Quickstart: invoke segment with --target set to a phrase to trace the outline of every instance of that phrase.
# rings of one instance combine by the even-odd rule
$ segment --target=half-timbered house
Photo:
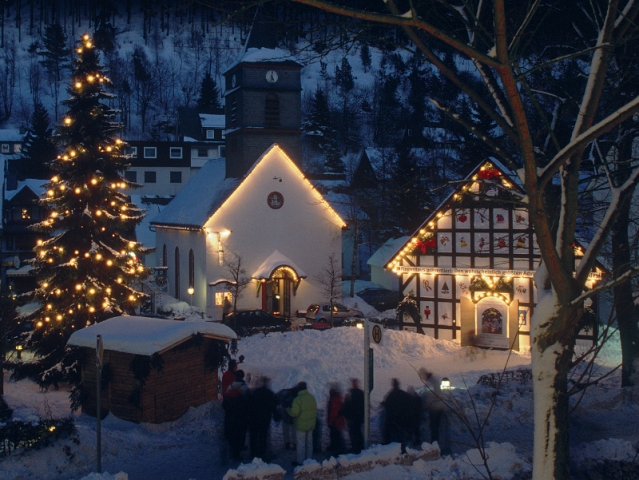
[[[481,163],[458,185],[457,189],[433,212],[413,235],[400,247],[385,266],[399,276],[400,290],[415,301],[420,313],[402,314],[400,320],[402,329],[431,335],[437,338],[459,341],[463,345],[521,349],[529,346],[530,319],[538,299],[533,277],[541,257],[524,199],[525,194],[506,168],[493,159]],[[601,277],[601,270],[593,271],[587,287]],[[581,249],[575,244],[575,262],[579,261]]]

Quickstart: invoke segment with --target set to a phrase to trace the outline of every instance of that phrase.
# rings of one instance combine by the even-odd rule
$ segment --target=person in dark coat
[[[258,381],[258,385],[256,389],[251,392],[248,403],[249,417],[248,427],[250,440],[250,448],[251,456],[267,461],[266,457],[268,448],[268,432],[270,424],[276,410],[276,406],[275,395],[270,388],[270,379],[266,377],[261,377]]]
[[[421,431],[424,413],[424,407],[422,398],[416,391],[413,386],[408,386],[407,392],[411,399],[411,411],[410,413],[411,419],[409,423],[410,430],[408,431],[410,442],[417,446],[421,445]]]
[[[402,451],[407,443],[412,407],[413,402],[409,394],[400,388],[400,384],[398,379],[392,378],[392,388],[387,394],[382,404],[385,411],[384,444],[388,444],[392,442],[397,442],[402,444]]]
[[[276,403],[277,407],[276,414],[276,420],[281,420],[283,437],[286,449],[296,450],[296,435],[294,425],[294,419],[287,413],[286,409],[291,407],[294,399],[298,394],[297,386],[290,388],[281,390],[276,393]]]
[[[351,381],[351,388],[346,397],[343,410],[347,423],[351,445],[351,452],[358,455],[364,447],[364,440],[362,431],[362,427],[364,422],[364,392],[359,387],[359,380],[354,377]]]
[[[343,414],[343,405],[344,403],[339,384],[332,383],[329,390],[329,397],[326,410],[327,420],[327,424],[329,428],[330,436],[330,444],[328,448],[330,452],[338,455],[345,452],[344,441],[342,432],[346,426],[346,420]]]
[[[241,460],[240,454],[245,445],[246,436],[248,424],[248,408],[249,390],[244,380],[244,372],[240,370],[235,371],[236,380],[229,387],[226,393],[226,397],[223,403],[225,406],[225,433],[229,444],[232,460],[237,461]]]

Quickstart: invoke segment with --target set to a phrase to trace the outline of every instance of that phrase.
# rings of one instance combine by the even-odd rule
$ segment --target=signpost
[[[97,473],[102,473],[101,458],[101,375],[103,359],[103,345],[101,335],[96,335],[96,368],[97,390],[96,406],[97,410],[96,418],[97,418],[96,432],[97,438]]]
[[[375,324],[371,327],[368,318],[364,320],[364,361],[365,365],[364,384],[364,441],[365,447],[370,447],[370,393],[374,387],[374,359],[373,350],[371,347],[371,338],[374,344],[382,345],[383,335],[381,325]]]

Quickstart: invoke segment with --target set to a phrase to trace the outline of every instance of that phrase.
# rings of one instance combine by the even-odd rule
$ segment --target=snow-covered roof
[[[368,259],[367,264],[373,266],[377,266],[384,267],[392,258],[394,253],[395,253],[409,240],[410,236],[404,236],[402,237],[389,239]]]
[[[14,190],[5,190],[5,200],[10,200],[17,194],[25,187],[28,187],[34,193],[39,196],[45,191],[44,186],[47,180],[37,179],[25,179],[25,180],[17,182],[17,188]]]
[[[9,277],[18,277],[31,276],[32,274],[33,266],[28,264],[20,267],[16,269],[7,269],[6,272],[6,276]]]
[[[152,225],[181,227],[188,228],[202,228],[205,223],[239,183],[239,179],[225,179],[225,158],[211,159],[200,169],[178,193],[172,201],[149,223]]]
[[[165,205],[154,203],[148,203],[144,202],[144,197],[139,195],[131,195],[131,201],[137,206],[146,210],[145,218],[135,227],[136,241],[141,242],[143,246],[148,248],[155,247],[155,233],[151,231],[149,227],[151,222],[154,220],[165,207]]]
[[[208,114],[200,113],[199,115],[201,122],[202,128],[225,128],[225,114]]]
[[[297,265],[284,255],[277,250],[275,250],[258,268],[253,274],[251,278],[260,279],[268,279],[276,269],[283,266],[287,266],[293,269],[300,278],[306,278],[307,276],[304,271],[300,269]]]
[[[0,129],[0,142],[23,142],[25,134],[20,133],[20,129],[9,128],[11,129]]]
[[[108,350],[140,355],[151,355],[165,350],[194,335],[199,334],[224,340],[228,340],[237,338],[235,333],[228,327],[219,323],[203,321],[182,321],[134,316],[118,316],[84,328],[73,333],[66,344],[74,346],[96,348],[96,335],[101,335],[104,350]]]
[[[278,48],[248,48],[240,58],[227,69],[224,73],[228,72],[241,63],[275,63],[296,66],[302,66],[289,51]]]

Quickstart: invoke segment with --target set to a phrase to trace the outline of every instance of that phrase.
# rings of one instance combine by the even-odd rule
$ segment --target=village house
[[[480,163],[442,204],[432,213],[412,236],[396,248],[385,267],[397,275],[401,292],[415,300],[417,308],[411,312],[409,308],[400,318],[402,329],[426,334],[436,338],[458,341],[462,346],[475,345],[486,347],[524,349],[530,347],[530,319],[535,310],[537,295],[533,277],[541,257],[527,209],[523,201],[524,193],[505,167],[493,158]],[[587,287],[591,287],[601,278],[603,271],[598,267],[591,275]],[[576,241],[575,246],[575,262],[579,262],[582,250]],[[597,299],[587,301],[587,305],[594,313],[597,309]],[[592,339],[597,326],[589,331],[584,331],[582,337]]]

